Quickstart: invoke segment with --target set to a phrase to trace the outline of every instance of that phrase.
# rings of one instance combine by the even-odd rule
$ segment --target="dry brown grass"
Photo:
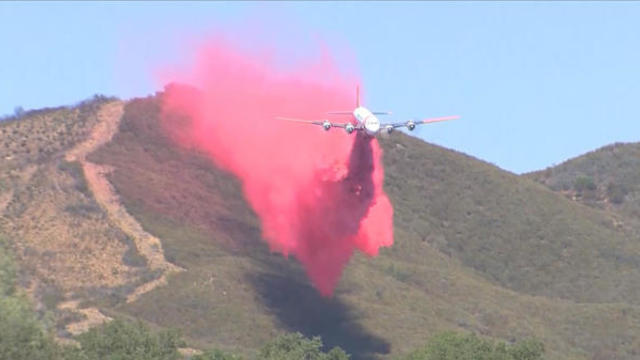
[[[0,166],[6,169],[6,167],[29,163],[39,163],[47,161],[85,139],[93,128],[98,123],[97,110],[104,101],[100,100],[82,102],[79,106],[71,108],[63,107],[29,112],[24,116],[16,120],[0,123],[0,157],[3,161]]]
[[[101,166],[87,161],[86,156],[110,141],[118,129],[123,112],[124,103],[117,101],[102,106],[97,115],[99,122],[94,128],[87,140],[82,142],[66,153],[65,157],[67,161],[79,161],[92,194],[98,203],[106,212],[110,220],[124,232],[133,239],[137,251],[147,259],[149,269],[162,271],[162,277],[138,286],[127,298],[127,302],[134,301],[141,295],[158,286],[166,284],[166,275],[172,272],[180,271],[180,268],[166,261],[160,240],[146,232],[141,226],[126,210],[120,203],[119,199],[106,177],[112,169],[107,166]]]
[[[103,301],[105,296],[115,297],[115,301],[132,301],[140,295],[165,282],[164,277],[157,278],[155,270],[177,270],[165,261],[160,241],[146,233],[118,202],[118,198],[105,177],[107,169],[86,161],[86,155],[108,142],[118,129],[123,103],[118,100],[96,105],[86,104],[77,109],[59,109],[41,113],[2,125],[3,134],[10,134],[4,141],[8,145],[2,154],[6,160],[0,166],[7,170],[0,178],[0,208],[2,232],[11,236],[23,274],[23,283],[34,300],[48,311],[80,314],[65,326],[73,334],[109,319],[93,307],[79,307],[80,300]],[[60,126],[67,130],[65,141],[57,142],[50,138],[31,137],[30,133],[37,129],[56,132]],[[24,140],[32,147],[52,149],[47,158],[30,156],[34,151],[21,151],[19,144]],[[127,254],[144,258],[139,264],[127,264]]]

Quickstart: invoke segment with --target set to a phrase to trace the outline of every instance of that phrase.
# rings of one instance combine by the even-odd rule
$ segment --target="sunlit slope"
[[[20,116],[0,123],[0,236],[11,250],[19,267],[19,284],[25,290],[38,312],[38,316],[45,319],[48,326],[52,327],[58,336],[67,337],[69,333],[88,324],[98,324],[102,318],[97,310],[89,305],[92,299],[103,298],[106,293],[119,293],[121,298],[155,276],[148,268],[146,259],[139,254],[130,237],[112,222],[96,201],[83,172],[82,163],[66,156],[83,144],[102,119],[101,110],[121,106],[121,101],[101,96],[96,96],[75,106],[30,111]]]
[[[167,286],[157,288],[131,304],[101,304],[108,313],[138,317],[162,327],[180,327],[195,346],[214,345],[251,352],[278,331],[291,330],[322,336],[328,346],[340,345],[357,358],[400,354],[422,343],[431,334],[442,329],[464,329],[509,340],[535,335],[546,342],[551,359],[588,358],[598,354],[620,355],[631,360],[633,351],[640,351],[639,309],[634,305],[625,305],[637,299],[637,267],[628,264],[618,265],[611,253],[637,254],[633,244],[613,228],[607,215],[574,203],[540,185],[464,155],[399,134],[381,142],[385,150],[386,187],[395,208],[396,244],[375,259],[358,256],[349,264],[333,299],[319,297],[296,262],[271,254],[261,240],[259,222],[243,200],[240,183],[214,167],[207,158],[174,147],[163,134],[158,124],[159,100],[152,98],[128,103],[120,130],[111,143],[92,155],[89,160],[115,167],[110,179],[128,210],[153,234],[161,238],[167,259],[187,270],[170,277]],[[582,304],[610,301],[617,303]]]
[[[433,244],[495,282],[516,290],[537,295],[556,296],[583,302],[607,302],[614,301],[638,303],[640,286],[638,279],[640,263],[616,261],[619,255],[636,257],[639,253],[637,241],[616,229],[615,220],[607,213],[578,204],[535,183],[464,155],[423,143],[418,139],[393,137],[384,142],[388,191],[393,199],[397,214],[396,224],[420,239]]]
[[[615,143],[569,160],[559,165],[524,175],[547,186],[554,191],[562,192],[569,197],[593,207],[609,210],[632,219],[638,218],[640,214],[640,143]]]

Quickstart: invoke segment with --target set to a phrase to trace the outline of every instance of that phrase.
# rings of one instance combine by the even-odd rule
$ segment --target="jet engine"
[[[415,129],[416,125],[414,121],[412,120],[411,120],[406,123],[406,127],[411,131],[413,131]]]
[[[349,134],[351,134],[355,129],[355,128],[352,124],[348,123],[345,127],[345,131]]]
[[[322,125],[325,131],[331,130],[330,129],[332,126],[330,122],[328,121],[324,121]]]
[[[391,125],[387,125],[386,127],[385,125],[385,130],[387,134],[391,134],[394,130],[394,127]]]

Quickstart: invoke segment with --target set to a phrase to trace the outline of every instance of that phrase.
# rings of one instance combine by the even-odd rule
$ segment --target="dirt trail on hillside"
[[[118,130],[121,118],[124,112],[124,103],[121,101],[115,101],[106,104],[101,107],[98,113],[98,122],[93,129],[87,140],[80,143],[66,153],[65,157],[67,161],[75,161],[86,162],[86,156],[101,146],[109,142]]]
[[[85,316],[85,320],[68,324],[65,329],[74,336],[80,334],[89,330],[90,328],[112,320],[113,319],[101,313],[98,309],[93,307],[79,308],[80,301],[76,300],[71,300],[59,304],[58,307],[61,310],[69,310],[83,314]]]
[[[111,140],[117,131],[124,111],[124,102],[118,101],[103,105],[98,114],[99,121],[92,131],[88,139],[67,152],[65,157],[66,161],[76,161],[81,164],[87,183],[96,201],[105,210],[111,222],[132,238],[139,253],[147,259],[147,266],[152,270],[162,270],[162,276],[155,280],[144,284],[135,289],[127,298],[127,302],[135,301],[139,296],[153,289],[158,286],[166,284],[166,276],[171,273],[184,270],[166,261],[160,240],[145,231],[142,227],[126,210],[119,200],[118,196],[106,177],[113,168],[92,163],[86,160],[86,156]],[[60,308],[73,309],[84,314],[87,318],[80,322],[71,324],[66,328],[70,333],[75,334],[85,331],[94,325],[98,325],[110,319],[94,308],[78,309],[76,301],[68,301],[60,304]]]
[[[142,227],[126,210],[120,203],[119,199],[112,186],[108,181],[106,176],[112,169],[106,166],[102,166],[85,161],[82,164],[87,181],[92,192],[98,204],[105,209],[110,219],[122,230],[133,239],[139,253],[147,259],[149,268],[153,270],[160,269],[164,271],[163,275],[158,279],[145,284],[139,287],[131,294],[127,297],[127,302],[135,301],[139,296],[151,290],[157,286],[162,285],[166,283],[166,275],[171,272],[181,271],[182,269],[166,261],[160,240],[145,231]]]

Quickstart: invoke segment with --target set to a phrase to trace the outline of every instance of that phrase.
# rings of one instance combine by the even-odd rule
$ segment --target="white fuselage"
[[[361,128],[365,131],[367,135],[374,136],[379,132],[380,128],[380,122],[376,116],[372,112],[367,109],[363,107],[358,107],[353,111],[353,115],[358,123],[357,126]]]

